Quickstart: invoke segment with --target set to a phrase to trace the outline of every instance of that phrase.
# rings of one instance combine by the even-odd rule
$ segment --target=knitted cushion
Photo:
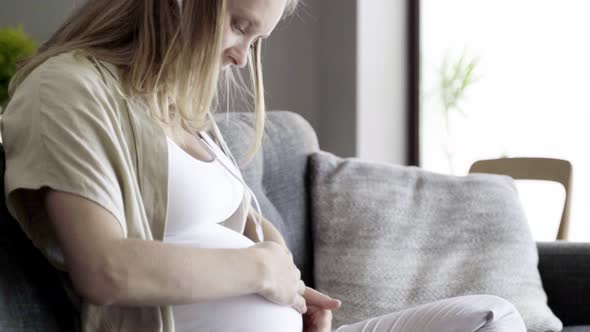
[[[343,306],[333,314],[335,325],[347,324],[443,298],[472,294],[488,294],[500,296],[512,302],[520,312],[530,331],[561,331],[562,325],[548,307],[537,267],[538,255],[512,179],[505,176],[478,174],[461,177],[433,173],[414,167],[406,167],[366,161],[354,158],[344,159],[326,152],[311,155],[311,194],[316,286],[322,291],[343,300]]]

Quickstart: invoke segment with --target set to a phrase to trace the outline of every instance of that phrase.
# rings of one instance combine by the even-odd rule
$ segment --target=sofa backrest
[[[246,181],[254,192],[261,206],[263,216],[274,224],[285,238],[294,258],[295,263],[301,271],[306,285],[313,286],[312,252],[307,184],[307,171],[308,155],[319,150],[317,135],[310,124],[302,117],[294,112],[284,111],[267,112],[262,148],[250,163],[241,169]],[[222,113],[216,115],[216,121],[219,125],[222,134],[238,164],[243,160],[247,151],[253,143],[255,114],[249,112],[231,112],[227,115]]]
[[[52,267],[36,248],[32,244],[9,213],[5,205],[4,186],[5,156],[3,147],[0,143],[0,185],[2,197],[0,203],[0,332],[18,332],[22,331],[41,332],[76,331],[79,325],[77,312],[69,301],[65,292],[61,286],[60,273]]]

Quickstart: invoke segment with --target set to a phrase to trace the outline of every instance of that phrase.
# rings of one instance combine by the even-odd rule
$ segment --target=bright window
[[[456,0],[421,0],[421,66],[420,158],[423,168],[443,173],[466,174],[473,161],[502,157],[549,157],[569,160],[574,168],[570,223],[570,240],[590,241],[590,154],[586,145],[590,140],[590,45],[588,41],[590,0],[496,0],[492,1]],[[542,186],[518,183],[518,187],[536,240],[551,239],[552,228],[558,223],[563,201],[563,193],[557,185]],[[443,89],[441,82],[446,77],[451,83],[454,74],[457,79],[467,77],[468,84],[462,89],[460,79]],[[474,64],[469,76],[470,63]],[[448,98],[441,98],[444,91]]]

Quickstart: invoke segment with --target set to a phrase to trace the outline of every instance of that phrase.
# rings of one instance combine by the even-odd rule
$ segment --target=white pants
[[[526,327],[519,313],[511,303],[500,297],[489,295],[469,295],[441,300],[355,323],[338,327],[334,332],[475,332],[526,332]]]

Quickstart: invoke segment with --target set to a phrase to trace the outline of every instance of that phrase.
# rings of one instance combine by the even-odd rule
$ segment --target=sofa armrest
[[[562,321],[564,326],[581,325],[590,325],[590,243],[580,243],[561,241],[541,242],[537,243],[539,255],[539,269],[544,288],[548,297],[548,304],[553,311]]]

